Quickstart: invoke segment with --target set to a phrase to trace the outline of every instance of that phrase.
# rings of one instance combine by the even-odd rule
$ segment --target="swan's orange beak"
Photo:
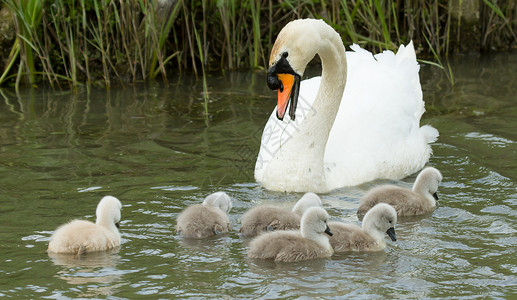
[[[282,85],[278,90],[277,114],[277,118],[282,120],[285,114],[287,107],[295,81],[295,76],[290,74],[277,74],[278,79],[281,81]]]

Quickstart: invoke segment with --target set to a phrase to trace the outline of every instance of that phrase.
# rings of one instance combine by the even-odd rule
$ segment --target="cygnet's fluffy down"
[[[177,218],[176,233],[185,238],[191,238],[200,239],[219,234],[226,233],[232,229],[227,214],[232,208],[231,198],[225,192],[216,192],[206,197],[203,203],[192,205],[186,208]]]
[[[265,233],[260,235],[251,241],[247,257],[261,259],[271,259],[282,262],[289,262],[329,257],[333,254],[333,250],[329,242],[328,235],[333,235],[326,224],[329,217],[328,213],[321,207],[310,207],[304,214],[301,220],[301,224],[300,231],[288,230],[283,230]]]
[[[117,198],[110,196],[104,196],[98,204],[96,211],[96,223],[83,220],[74,220],[57,228],[57,229],[51,237],[48,247],[48,252],[54,253],[71,254],[82,254],[88,252],[101,251],[110,249],[120,246],[120,241],[119,224],[121,217],[121,210],[122,206],[120,202]]]
[[[443,178],[441,173],[435,168],[431,167],[427,167],[420,172],[415,181],[412,190],[397,186],[391,185],[384,185],[373,188],[362,197],[357,213],[360,216],[364,215],[369,209],[378,203],[387,203],[393,206],[397,212],[398,216],[407,216],[423,214],[427,213],[435,209],[438,198],[437,193],[438,188]]]
[[[252,208],[243,215],[241,219],[241,227],[239,232],[244,236],[254,236],[262,232],[280,230],[296,230],[300,228],[300,220],[303,214],[308,208],[316,206],[322,207],[321,199],[315,193],[306,193],[303,197],[299,199],[292,209],[291,211],[284,208],[271,205],[260,205]]]
[[[376,205],[370,210],[366,214],[363,219],[362,228],[354,224],[347,224],[340,222],[329,222],[329,227],[333,234],[329,240],[335,252],[356,251],[376,251],[383,250],[386,246],[384,239],[384,233],[388,234],[392,241],[396,241],[396,236],[394,228],[397,221],[397,215],[395,209],[388,204],[382,203]]]

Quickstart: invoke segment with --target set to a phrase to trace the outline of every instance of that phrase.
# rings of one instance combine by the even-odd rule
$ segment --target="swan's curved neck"
[[[421,180],[417,180],[414,184],[412,191],[417,194],[418,194],[427,200],[429,206],[436,206],[436,201],[434,198],[432,194],[429,190],[428,183]]]
[[[306,131],[311,131],[315,133],[314,139],[320,140],[319,145],[320,150],[324,153],[329,135],[337,114],[344,90],[346,81],[346,65],[345,50],[340,40],[338,45],[329,42],[329,47],[318,53],[322,62],[322,74],[321,83],[315,100],[313,104],[313,108],[314,114],[308,115],[300,129],[300,135]]]
[[[324,156],[328,138],[337,114],[344,90],[346,81],[346,63],[345,50],[341,40],[338,35],[335,39],[327,40],[326,47],[322,45],[318,53],[322,62],[322,74],[321,83],[315,100],[312,109],[314,113],[307,116],[300,126],[298,134],[296,137],[300,142],[295,144],[303,144],[302,149],[297,151],[299,166],[302,170],[302,174],[306,174],[316,172],[318,175],[310,177],[322,179],[320,183],[314,183],[326,188],[326,179],[324,169]],[[314,192],[322,189],[313,189]]]
[[[97,218],[96,223],[98,225],[106,228],[110,230],[115,232],[118,230],[116,226],[112,220],[108,220],[105,218]]]
[[[370,219],[363,219],[363,223],[362,227],[363,231],[367,233],[374,238],[375,241],[380,245],[385,244],[384,237],[384,232],[381,232]]]
[[[322,74],[321,83],[311,109],[312,113],[308,114],[299,126],[298,130],[275,157],[269,167],[272,174],[282,171],[277,178],[282,178],[282,174],[289,174],[297,178],[291,182],[286,182],[284,188],[291,191],[301,191],[324,192],[328,191],[324,167],[324,156],[328,138],[338,111],[345,87],[347,70],[345,49],[339,35],[329,27],[320,35],[320,39],[314,50],[314,55],[318,54],[322,62]],[[302,94],[298,101],[305,101]],[[282,163],[282,167],[277,166]]]
[[[320,233],[315,232],[314,230],[309,228],[309,226],[304,226],[304,224],[301,224],[300,232],[302,236],[303,237],[309,240],[311,240],[315,242],[319,245],[327,249],[331,249],[331,246],[328,238],[326,234]]]
[[[323,150],[325,149],[329,134],[336,117],[343,94],[346,82],[346,57],[345,50],[340,38],[336,41],[335,39],[328,43],[328,47],[323,48],[318,53],[322,62],[322,77],[320,86],[315,100],[313,106],[314,113],[306,118],[305,123],[312,122],[312,125],[317,126],[321,135],[321,139],[324,139]]]

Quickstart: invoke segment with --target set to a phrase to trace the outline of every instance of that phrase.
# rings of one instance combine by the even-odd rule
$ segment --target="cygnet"
[[[396,236],[394,227],[397,221],[397,215],[395,210],[391,205],[383,203],[379,203],[366,213],[363,219],[362,228],[355,224],[338,222],[329,222],[329,226],[334,235],[330,238],[330,242],[335,252],[354,251],[378,251],[386,248],[386,243],[384,239],[384,233],[388,234],[392,241],[396,241]]]
[[[435,168],[431,167],[427,167],[420,172],[415,181],[412,190],[397,186],[391,185],[384,185],[376,187],[367,192],[361,199],[357,214],[360,216],[364,215],[369,209],[378,203],[387,203],[393,206],[397,212],[398,216],[409,216],[423,214],[430,212],[435,209],[438,198],[437,191],[443,177],[441,173]]]
[[[333,235],[327,224],[329,217],[328,213],[321,207],[310,207],[304,214],[301,219],[301,226],[299,231],[291,230],[285,230],[263,233],[250,242],[250,246],[247,257],[261,259],[271,259],[281,262],[289,262],[306,260],[329,257],[333,254],[333,250],[329,242],[328,236]]]
[[[48,247],[48,252],[54,253],[71,254],[82,254],[88,252],[101,251],[110,249],[120,246],[120,241],[119,224],[121,217],[121,210],[122,206],[120,202],[117,198],[110,196],[104,196],[98,204],[96,211],[96,223],[83,220],[74,220],[57,228],[50,240]]]
[[[188,238],[200,239],[220,234],[226,233],[232,229],[227,214],[232,208],[231,198],[225,192],[216,192],[206,197],[203,203],[192,205],[186,208],[177,218],[176,233],[183,237]]]
[[[294,206],[291,211],[283,208],[272,205],[259,205],[248,210],[241,218],[241,227],[239,232],[244,236],[254,236],[262,232],[280,230],[295,230],[300,228],[300,220],[303,214],[308,208],[316,206],[322,207],[322,203],[320,197],[313,193],[305,193],[297,202]]]

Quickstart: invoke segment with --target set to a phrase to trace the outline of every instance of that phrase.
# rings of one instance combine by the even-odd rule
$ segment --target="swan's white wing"
[[[431,149],[428,143],[435,141],[439,131],[429,126],[420,127],[420,118],[424,111],[424,105],[418,72],[419,68],[412,43],[406,47],[401,46],[396,55],[389,50],[375,56],[356,45],[352,46],[353,52],[347,52],[348,71],[345,92],[327,144],[325,158],[327,173],[327,180],[330,189],[348,185],[355,185],[378,178],[400,179],[421,169],[431,156]]]

